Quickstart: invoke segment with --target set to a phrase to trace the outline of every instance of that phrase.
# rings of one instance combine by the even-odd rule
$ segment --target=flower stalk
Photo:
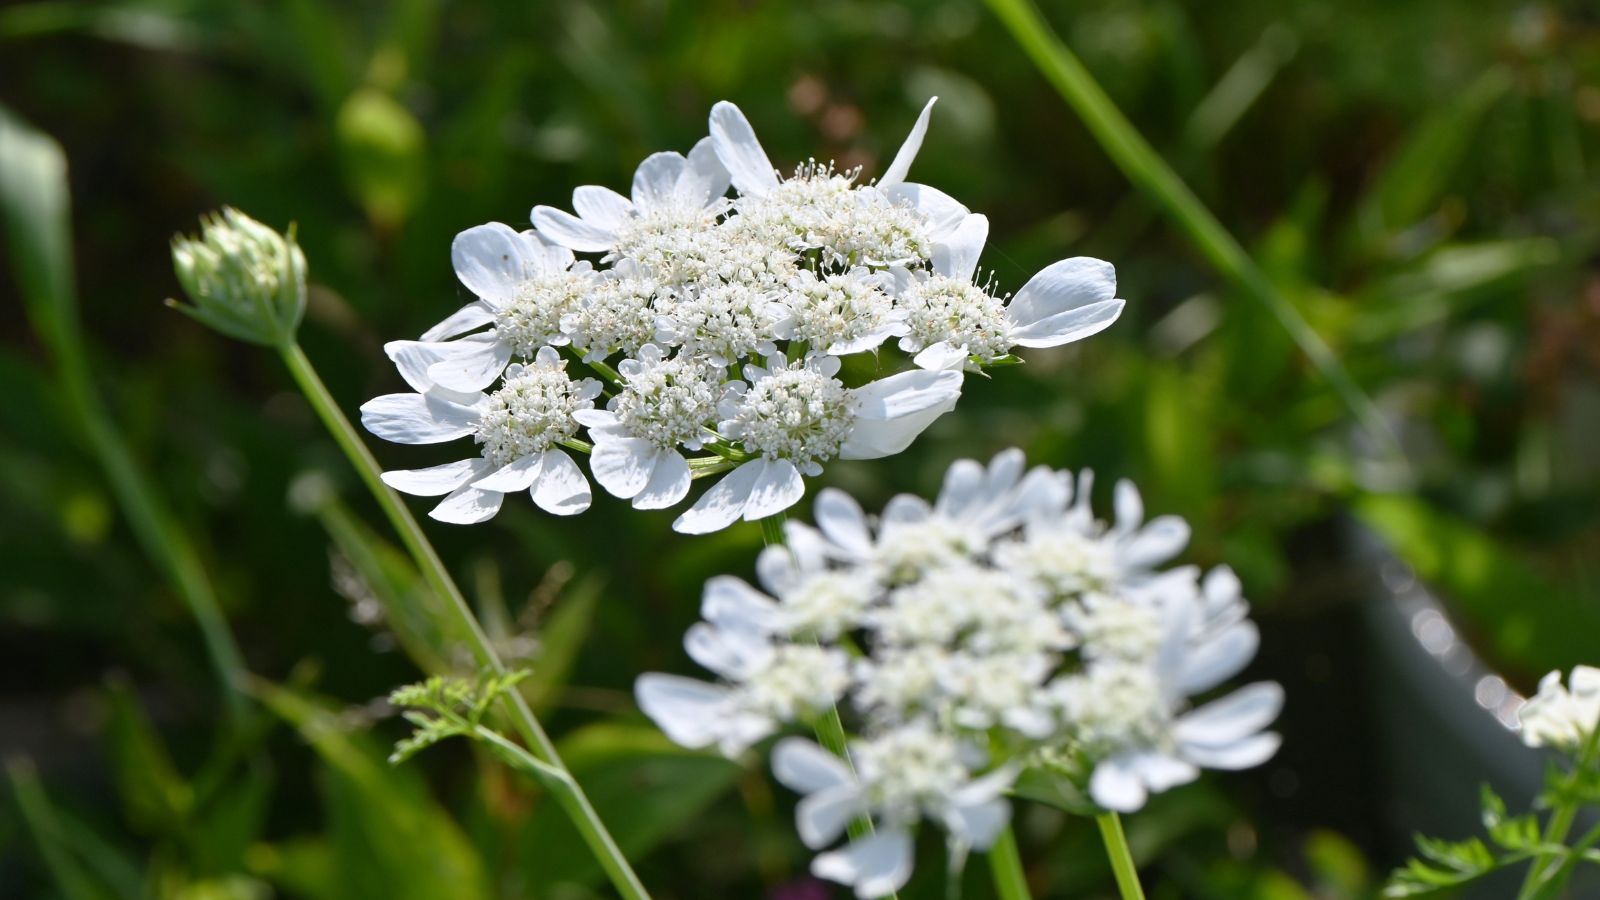
[[[1574,790],[1565,790],[1560,793],[1544,832],[1542,844],[1547,848],[1534,857],[1516,900],[1531,900],[1545,895],[1567,868],[1558,860],[1555,848],[1564,843],[1575,821],[1580,804]],[[1575,759],[1573,768],[1567,778],[1567,788],[1574,788],[1585,772],[1593,766],[1600,751],[1600,726],[1590,730]]]
[[[1031,900],[1032,895],[1029,890],[1013,829],[1009,826],[1002,830],[987,856],[997,895],[1002,900]]]
[[[1097,816],[1096,820],[1106,847],[1122,900],[1144,900],[1145,896],[1139,881],[1135,864],[1117,813],[1107,812]]]

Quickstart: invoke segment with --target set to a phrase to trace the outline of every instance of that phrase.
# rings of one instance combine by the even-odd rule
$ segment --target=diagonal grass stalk
[[[78,316],[71,247],[66,162],[59,146],[0,107],[0,217],[4,218],[19,288],[31,323],[52,358],[60,384],[62,403],[85,445],[102,470],[117,503],[146,555],[166,574],[199,627],[211,666],[222,686],[223,701],[232,725],[241,728],[248,712],[243,688],[246,665],[223,616],[214,588],[196,548],[119,431],[93,381],[91,360]]]
[[[299,344],[291,340],[279,348],[291,375],[385,513],[431,587],[459,621],[478,663],[501,676],[507,671],[478,619],[404,501],[380,479],[382,469],[328,390]],[[621,896],[627,900],[648,900],[648,893],[581,788],[561,760],[556,747],[519,691],[508,691],[505,696],[516,731],[528,745],[530,757],[569,788],[552,791]]]
[[[987,854],[988,861],[999,900],[1032,900],[1013,829],[1009,825],[1004,828]]]
[[[1309,361],[1329,383],[1362,424],[1395,460],[1404,460],[1397,437],[1372,400],[1352,378],[1334,352],[1190,188],[1154,150],[1105,93],[1088,70],[1052,30],[1031,0],[987,0],[988,5],[1044,76],[1075,111],[1101,147],[1136,187],[1145,192],[1183,231],[1219,273],[1271,312]]]

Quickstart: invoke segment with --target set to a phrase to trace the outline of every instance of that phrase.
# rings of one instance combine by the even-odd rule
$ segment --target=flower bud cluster
[[[715,746],[731,756],[794,726],[815,725],[835,702],[856,736],[843,759],[800,737],[782,737],[772,750],[775,776],[805,796],[796,814],[800,835],[814,849],[827,850],[855,817],[872,819],[874,836],[816,857],[815,874],[854,885],[863,898],[897,890],[910,872],[911,832],[923,819],[935,823],[960,845],[987,848],[1010,817],[1005,793],[1025,770],[1058,780],[1099,808],[1126,812],[1140,808],[1150,794],[1193,780],[1203,768],[1236,769],[1260,764],[1275,752],[1279,738],[1266,730],[1283,703],[1279,686],[1262,682],[1196,705],[1251,661],[1258,639],[1237,580],[1227,568],[1167,567],[1189,541],[1186,523],[1170,515],[1146,521],[1138,491],[1126,481],[1116,485],[1113,521],[1097,520],[1090,506],[1092,475],[1025,467],[1021,452],[1010,449],[985,466],[966,459],[952,466],[936,501],[896,496],[880,516],[870,517],[846,494],[828,489],[816,497],[816,526],[789,522],[784,544],[767,547],[757,564],[762,589],[724,575],[707,584],[700,622],[685,639],[690,656],[719,677],[715,683],[649,673],[635,687],[640,706],[672,739],[691,747]],[[804,682],[768,662],[800,649],[819,660]]]

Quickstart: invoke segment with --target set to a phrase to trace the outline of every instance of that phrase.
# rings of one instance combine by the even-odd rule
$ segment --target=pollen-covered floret
[[[884,289],[882,278],[859,268],[842,273],[829,274],[819,277],[808,271],[792,279],[783,298],[784,315],[780,323],[781,336],[824,352],[841,353],[872,349],[891,334],[902,330],[893,300]]]
[[[625,260],[616,268],[595,279],[589,289],[560,320],[560,328],[586,361],[602,360],[618,352],[631,356],[654,338],[657,315],[652,305],[660,286],[643,268]]]
[[[1086,592],[1104,590],[1113,583],[1118,573],[1115,545],[1103,536],[1087,534],[1070,522],[1031,528],[1021,539],[998,543],[993,551],[998,565],[1034,582],[1058,599],[1072,598]]]
[[[971,772],[966,761],[973,756],[957,738],[924,722],[914,722],[851,744],[851,754],[871,807],[890,823],[905,824],[915,822],[924,812],[942,808],[952,793],[971,779]]]
[[[718,282],[693,291],[675,290],[660,301],[655,340],[667,346],[681,347],[684,352],[702,355],[718,366],[728,366],[771,346],[772,301],[765,291],[747,284]]]
[[[751,385],[732,405],[731,414],[718,426],[722,434],[740,440],[752,452],[772,458],[790,460],[804,470],[836,456],[854,420],[855,401],[843,383],[825,368],[836,368],[836,359],[832,366],[807,364],[780,365],[769,370],[750,367]]]
[[[562,327],[563,317],[577,309],[583,299],[594,286],[595,274],[583,264],[570,270],[546,274],[524,281],[517,287],[515,295],[502,305],[495,314],[494,325],[499,338],[510,345],[515,355],[531,359],[541,347],[565,345],[569,340]]]
[[[746,683],[741,696],[741,706],[747,710],[780,721],[803,720],[828,709],[842,696],[848,685],[848,659],[842,651],[806,644],[787,644],[776,647],[769,662]]]
[[[990,359],[1006,355],[1012,346],[1005,314],[1005,301],[985,288],[969,281],[935,274],[913,280],[898,299],[898,308],[903,311],[908,332],[901,342],[903,348],[912,351],[939,343],[966,348],[968,353],[980,359]]]
[[[641,350],[639,359],[624,361],[619,370],[624,385],[611,406],[620,423],[632,436],[646,439],[660,448],[684,447],[699,448],[708,423],[714,419],[720,390],[719,370],[700,358],[685,355],[663,360],[661,350],[652,344]]]
[[[513,365],[507,369],[504,385],[488,396],[487,406],[477,426],[475,438],[482,447],[483,456],[497,467],[544,451],[558,442],[572,438],[580,427],[573,417],[576,410],[590,408],[601,387],[593,380],[574,382],[565,371],[565,365],[550,348],[543,348],[534,364],[526,366]]]

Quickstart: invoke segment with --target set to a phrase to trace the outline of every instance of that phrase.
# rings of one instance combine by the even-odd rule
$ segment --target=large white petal
[[[731,175],[717,155],[713,139],[707,136],[701,139],[691,150],[687,158],[688,165],[680,176],[676,190],[680,202],[705,207],[724,197],[730,184]]]
[[[1068,310],[1114,299],[1116,294],[1116,276],[1114,267],[1108,262],[1088,257],[1074,257],[1051,264],[1031,278],[1013,297],[1010,306],[1016,322],[1023,323],[1041,320]]]
[[[777,742],[772,751],[771,762],[773,773],[779,782],[797,793],[807,794],[844,785],[853,785],[856,781],[846,762],[810,740],[797,737],[788,737]]]
[[[932,247],[931,258],[934,272],[961,281],[972,281],[988,235],[989,223],[986,216],[979,214],[966,215],[960,225],[943,240]]]
[[[510,493],[528,489],[539,478],[545,454],[534,454],[513,461],[491,472],[473,485],[482,489]]]
[[[1058,346],[1086,338],[1106,329],[1118,319],[1125,305],[1124,300],[1110,300],[1067,311],[1028,324],[1018,324],[1008,306],[1007,315],[1013,325],[1008,335],[1016,345],[1033,348],[1044,348]]]
[[[887,189],[903,182],[924,140],[928,127],[932,109],[938,97],[930,98],[920,113],[912,129],[891,163],[877,183],[880,188]]]
[[[596,480],[611,494],[622,499],[632,499],[649,484],[655,466],[663,453],[655,444],[645,439],[625,437],[596,443],[590,461],[590,468]]]
[[[534,503],[542,509],[556,515],[571,515],[583,512],[591,505],[591,492],[589,483],[576,463],[563,451],[552,448],[544,452],[542,466],[531,492]]]
[[[532,218],[539,233],[550,241],[578,252],[605,252],[615,245],[615,234],[609,230],[556,208],[542,205],[534,208]]]
[[[528,248],[518,232],[503,223],[493,222],[463,230],[452,241],[452,262],[459,280],[476,295],[492,303],[515,295],[517,289],[526,276]]]
[[[1137,772],[1144,783],[1152,792],[1163,792],[1173,787],[1191,782],[1199,776],[1198,768],[1190,762],[1172,756],[1162,752],[1151,752],[1138,755],[1131,761],[1131,767]]]
[[[495,316],[493,308],[481,301],[475,301],[466,305],[422,334],[421,340],[426,342],[442,340],[460,335],[493,321]]]
[[[731,681],[741,681],[750,677],[772,657],[771,644],[760,636],[747,631],[719,628],[703,621],[690,627],[685,636],[684,645],[690,657],[701,666]]]
[[[1284,691],[1277,683],[1261,682],[1241,688],[1226,696],[1198,708],[1180,717],[1174,726],[1173,735],[1180,743],[1213,746],[1229,744],[1261,731],[1277,717],[1284,703]]]
[[[748,120],[738,107],[728,101],[721,101],[713,106],[709,119],[709,131],[717,157],[730,174],[732,183],[743,195],[763,196],[778,186],[778,180],[774,168],[758,140]]]
[[[946,829],[968,846],[981,849],[989,848],[1009,821],[1011,811],[1010,804],[1003,798],[995,798],[981,803],[952,806],[946,810],[943,818]]]
[[[1098,805],[1109,810],[1125,813],[1135,812],[1144,805],[1148,793],[1141,779],[1130,764],[1130,760],[1122,757],[1111,757],[1099,763],[1092,774],[1089,785],[1090,795]]]
[[[1186,759],[1197,765],[1219,770],[1237,770],[1249,768],[1262,764],[1274,755],[1281,745],[1281,736],[1272,732],[1263,732],[1233,743],[1214,747],[1188,744],[1180,745]]]
[[[947,469],[944,481],[935,501],[935,510],[948,518],[960,518],[963,514],[981,503],[987,498],[984,492],[986,481],[984,467],[974,460],[962,459],[955,462]]]
[[[675,520],[673,527],[675,531],[688,534],[704,534],[722,529],[736,521],[742,513],[757,479],[765,468],[758,460],[744,463],[725,476],[702,496],[686,511]]]
[[[898,891],[909,879],[913,865],[913,846],[910,833],[900,828],[886,828],[872,835],[851,843],[845,849],[822,854],[813,860],[811,871],[816,877],[854,886],[856,895],[864,900],[882,897]]]
[[[395,364],[400,375],[413,390],[422,393],[436,387],[427,370],[456,349],[454,341],[410,341],[402,340],[388,342],[384,346],[385,353]]]
[[[851,783],[822,789],[803,797],[797,805],[795,817],[797,830],[803,843],[811,849],[819,849],[834,842],[852,819],[866,812],[860,789]]]
[[[643,489],[632,498],[633,507],[639,509],[660,509],[674,506],[687,495],[691,484],[692,476],[687,462],[680,453],[673,450],[663,450],[658,457],[649,480]]]
[[[415,393],[384,395],[370,400],[361,407],[361,419],[364,427],[374,435],[393,442],[409,444],[430,444],[453,440],[474,433],[480,414],[475,408],[455,403],[433,396]]]
[[[1184,659],[1178,674],[1177,686],[1185,695],[1194,695],[1210,689],[1236,674],[1246,666],[1253,657],[1259,644],[1259,633],[1252,622],[1241,621],[1210,638],[1190,652]]]
[[[449,495],[429,513],[430,517],[439,521],[452,524],[474,524],[486,521],[496,515],[503,502],[504,494],[467,485],[456,490]]]
[[[602,186],[586,185],[575,189],[573,195],[573,208],[580,218],[600,228],[613,233],[629,218],[633,210],[633,203],[615,191]]]
[[[860,505],[846,492],[833,488],[827,488],[819,493],[813,506],[813,517],[817,526],[828,539],[855,558],[864,558],[872,551],[872,541],[865,514]]]
[[[706,620],[723,627],[763,633],[772,633],[778,625],[779,611],[777,603],[738,577],[727,575],[712,576],[706,583],[702,593],[701,614]]]
[[[945,193],[926,185],[910,183],[904,183],[888,187],[887,192],[892,201],[910,206],[927,220],[930,236],[937,244],[960,226],[970,212],[968,208]]]
[[[442,496],[460,488],[484,470],[484,461],[479,457],[420,469],[386,471],[380,477],[384,483],[395,490],[415,496]]]
[[[1126,565],[1139,568],[1151,567],[1170,560],[1179,554],[1188,543],[1192,531],[1185,520],[1178,516],[1168,515],[1152,520],[1123,543],[1119,549],[1119,558]]]
[[[753,488],[743,511],[743,518],[748,521],[754,521],[780,513],[797,503],[805,493],[804,480],[791,461],[780,460],[764,460],[765,464]]]
[[[900,453],[936,419],[953,408],[959,398],[963,377],[960,371],[913,370],[896,374],[853,390],[858,402],[857,418],[841,447],[840,457],[850,459],[873,459]]]
[[[438,385],[454,391],[471,392],[483,390],[501,376],[512,355],[512,346],[491,332],[481,336],[473,336],[450,342],[458,348],[430,366],[427,371],[427,377]]]
[[[718,741],[721,730],[719,726],[724,718],[724,708],[730,692],[727,688],[679,676],[660,673],[647,673],[639,677],[635,684],[635,698],[641,710],[675,743],[693,749],[705,748]]]
[[[633,179],[631,193],[634,205],[642,211],[663,207],[671,203],[679,178],[688,164],[681,154],[672,151],[656,152],[646,158],[637,168]]]

